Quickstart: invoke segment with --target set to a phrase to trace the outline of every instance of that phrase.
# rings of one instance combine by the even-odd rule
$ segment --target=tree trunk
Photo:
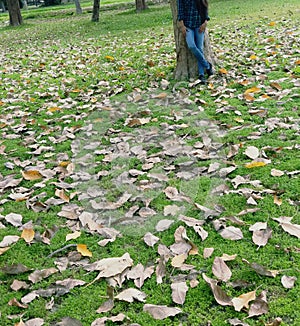
[[[177,15],[178,12],[177,7],[177,0],[170,0],[171,9],[173,18],[173,24],[175,40],[176,50],[176,68],[174,74],[174,78],[177,80],[185,80],[198,77],[198,70],[197,61],[195,57],[188,48],[185,39],[182,34],[178,26]],[[210,44],[207,28],[205,32],[204,45],[204,54],[207,60],[213,65],[217,63]]]
[[[7,0],[7,5],[9,13],[9,18],[10,26],[17,26],[22,24],[23,23],[21,13],[19,2],[19,0]]]
[[[2,12],[5,12],[6,11],[5,7],[4,2],[0,0],[0,10],[1,8]]]
[[[135,0],[136,6],[136,11],[139,12],[144,10],[148,8],[146,2],[146,0]]]
[[[92,22],[98,22],[99,20],[100,4],[100,0],[94,0],[93,9],[92,18]]]
[[[82,14],[82,10],[79,0],[74,0],[76,8],[76,14]]]

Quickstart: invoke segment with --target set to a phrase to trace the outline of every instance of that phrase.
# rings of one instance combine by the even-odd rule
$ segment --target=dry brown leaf
[[[239,240],[243,239],[243,235],[241,230],[238,228],[231,226],[227,227],[226,227],[219,232],[221,236],[225,239],[234,240]]]
[[[10,287],[11,289],[15,291],[19,291],[21,289],[27,289],[29,286],[26,282],[17,280],[14,280]]]
[[[251,263],[246,260],[247,259],[242,259],[242,261],[246,263],[248,265],[253,269],[254,269],[256,273],[263,276],[274,277],[274,278],[278,275],[279,271],[277,270],[269,270],[263,266],[257,263]]]
[[[105,317],[99,318],[92,322],[91,326],[105,326],[106,321],[116,322],[120,322],[124,321],[127,317],[122,313],[119,313],[118,315],[110,317]]]
[[[203,278],[210,287],[213,293],[214,297],[217,302],[218,303],[223,306],[231,306],[233,305],[230,297],[223,291],[221,287],[217,285],[217,281],[206,276],[204,272],[202,275]]]
[[[256,291],[252,291],[241,295],[238,297],[236,297],[232,298],[232,302],[235,310],[237,311],[241,311],[241,309],[245,307],[247,310],[249,307],[249,302],[255,300],[256,298]]]
[[[35,170],[29,170],[27,171],[23,171],[21,172],[24,179],[26,180],[33,181],[41,179],[43,177],[41,173],[39,171]]]
[[[133,261],[128,253],[125,253],[124,255],[120,257],[106,258],[102,259],[91,264],[85,266],[84,269],[90,271],[100,271],[100,272],[97,278],[98,279],[103,277],[104,278],[112,277],[116,275],[120,274],[127,268],[132,266],[133,265]]]
[[[145,243],[149,246],[153,248],[153,247],[160,239],[152,234],[153,233],[148,232],[144,235],[144,239],[143,237]]]
[[[77,251],[82,254],[82,256],[92,257],[92,252],[89,250],[88,250],[86,245],[84,244],[78,244],[77,247]]]
[[[223,281],[226,282],[231,278],[232,274],[231,270],[229,268],[222,258],[218,257],[215,257],[212,267],[212,271],[213,273],[218,279]]]
[[[280,317],[275,318],[271,323],[267,323],[263,326],[279,326],[281,324],[282,320]]]
[[[215,248],[204,248],[203,252],[203,256],[205,260],[206,259],[210,257],[211,257],[212,253],[213,255],[214,249]]]
[[[172,299],[174,303],[180,304],[184,304],[186,296],[187,290],[188,292],[188,287],[186,283],[187,282],[176,282],[171,284],[172,294]]]
[[[272,229],[268,227],[266,229],[256,230],[253,232],[252,239],[254,243],[260,247],[265,246],[268,242],[268,241],[272,236]]]
[[[275,169],[271,169],[271,176],[278,177],[282,176],[286,173],[280,170]]]
[[[32,283],[36,283],[43,280],[44,279],[55,273],[59,272],[58,271],[57,269],[52,267],[52,268],[45,269],[41,270],[37,270],[32,273],[28,276],[28,280],[32,282]]]
[[[248,317],[258,316],[269,312],[269,308],[266,297],[266,291],[262,291],[261,293],[255,300],[251,305],[248,313]]]
[[[4,236],[4,237],[0,243],[0,248],[3,248],[8,247],[12,244],[17,242],[20,238],[19,236],[11,236],[7,235],[9,236]]]
[[[181,255],[176,255],[172,260],[171,265],[176,268],[180,268],[184,263],[187,257],[187,254],[179,254]]]
[[[134,288],[128,288],[120,293],[116,296],[115,297],[116,299],[124,301],[131,303],[135,300],[134,299],[141,302],[145,302],[146,296],[147,295],[143,292]]]
[[[114,301],[111,299],[109,299],[103,303],[96,311],[96,313],[99,313],[108,312],[113,309],[114,305]]]
[[[65,193],[64,189],[56,189],[55,194],[55,195],[63,200],[63,201],[68,202],[70,201],[70,197]]]
[[[27,309],[28,307],[28,305],[27,304],[23,304],[19,302],[16,298],[11,299],[8,303],[8,305],[17,307]]]
[[[224,253],[220,258],[224,261],[231,261],[236,259],[237,255],[238,254],[229,255]]]
[[[22,225],[22,219],[23,219],[22,215],[14,213],[11,213],[7,215],[6,214],[5,219],[6,221],[16,227],[18,227]]]
[[[238,319],[239,318],[235,318],[233,319],[229,319],[227,320],[231,326],[248,326],[250,325],[246,323]]]
[[[289,289],[293,288],[295,283],[297,279],[297,277],[293,276],[289,276],[283,275],[281,279],[281,282],[284,287],[284,288]]]
[[[284,231],[298,238],[300,238],[300,225],[291,223],[292,218],[290,217],[281,217],[279,218],[272,218],[276,221],[279,222]]]
[[[282,204],[282,199],[280,198],[276,195],[274,195],[274,204],[275,204],[279,206],[283,205]]]
[[[170,228],[170,227],[174,222],[174,220],[162,219],[164,220],[160,220],[155,227],[156,231],[161,232],[166,230]]]
[[[35,235],[35,231],[32,229],[23,229],[22,233],[20,234],[22,235],[19,237],[24,239],[26,243],[30,243],[33,240]]]
[[[155,319],[158,320],[162,320],[166,318],[171,316],[175,316],[180,313],[182,312],[182,310],[178,308],[161,305],[145,304],[142,311],[147,312]]]

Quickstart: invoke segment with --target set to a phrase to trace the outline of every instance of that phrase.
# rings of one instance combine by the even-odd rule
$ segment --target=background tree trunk
[[[172,13],[176,50],[176,68],[174,74],[174,78],[178,80],[185,80],[198,77],[198,70],[197,61],[195,57],[187,47],[186,41],[178,27],[177,14],[177,0],[170,0],[170,4]],[[211,47],[208,33],[207,28],[205,32],[204,49],[204,54],[207,60],[213,64],[211,65],[216,65],[216,60]]]
[[[136,6],[136,11],[139,12],[144,10],[148,8],[146,2],[146,0],[135,0]]]
[[[76,8],[76,14],[82,14],[82,10],[79,0],[74,0]]]
[[[1,8],[2,12],[5,12],[6,11],[5,6],[3,1],[0,1],[0,10]]]
[[[9,18],[10,26],[17,26],[22,24],[23,22],[20,9],[19,0],[7,0],[7,5],[9,13]]]
[[[93,9],[92,18],[92,22],[98,22],[99,20],[100,4],[100,0],[94,0]]]

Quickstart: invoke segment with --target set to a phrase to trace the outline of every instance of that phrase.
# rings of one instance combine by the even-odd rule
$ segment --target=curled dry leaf
[[[78,239],[76,238],[80,237],[81,233],[80,231],[76,231],[70,234],[67,234],[66,237],[66,241],[67,241],[74,239]]]
[[[155,227],[156,231],[161,232],[166,230],[170,228],[169,227],[174,223],[174,220],[162,219],[164,220],[160,220]]]
[[[247,259],[242,259],[242,261],[246,263],[248,265],[253,269],[254,269],[256,273],[263,276],[274,277],[274,278],[278,275],[279,271],[277,270],[269,270],[263,266],[257,263],[251,263],[246,260]]]
[[[5,220],[9,223],[16,227],[18,227],[22,225],[22,219],[23,219],[22,215],[14,213],[10,213],[5,216]]]
[[[213,293],[214,297],[217,302],[218,303],[223,306],[232,306],[233,304],[231,298],[223,291],[221,287],[217,285],[217,281],[206,276],[204,272],[202,275],[202,276],[205,281],[210,287]]]
[[[176,282],[171,284],[172,294],[172,301],[178,304],[182,304],[185,302],[186,294],[188,290],[188,286],[187,286],[186,282]]]
[[[256,291],[252,291],[247,293],[246,293],[232,299],[232,302],[235,310],[237,311],[241,311],[242,308],[244,308],[248,309],[249,307],[249,302],[255,300],[256,298]]]
[[[116,299],[124,301],[131,303],[136,299],[136,300],[141,302],[145,302],[146,294],[143,292],[134,288],[128,288],[120,293],[116,296],[115,297]]]
[[[39,171],[35,170],[29,170],[27,171],[23,171],[21,172],[24,179],[26,180],[33,181],[38,180],[42,178],[42,174]]]
[[[275,169],[271,169],[271,176],[278,177],[282,176],[286,173],[280,170]]]
[[[261,293],[255,300],[251,305],[248,313],[248,317],[258,316],[269,312],[269,308],[266,297],[266,293],[267,292],[263,291]]]
[[[293,288],[295,283],[297,279],[297,277],[293,276],[289,276],[283,275],[281,279],[281,282],[284,287],[284,288],[289,289]]]
[[[27,307],[28,309],[28,305],[27,304],[23,304],[19,302],[16,298],[11,299],[8,303],[8,305],[17,307],[26,309]]]
[[[248,326],[250,325],[246,323],[238,319],[239,318],[235,318],[233,319],[229,319],[227,320],[230,325],[235,326]]]
[[[142,311],[147,312],[155,319],[158,320],[162,320],[166,318],[171,316],[175,316],[180,313],[182,312],[182,310],[178,308],[161,305],[145,304]]]
[[[97,313],[101,313],[108,312],[113,309],[114,305],[114,301],[111,299],[109,299],[103,303],[96,311]]]
[[[32,283],[36,283],[48,277],[53,274],[58,272],[59,271],[55,268],[47,268],[49,269],[37,270],[35,271],[28,276],[28,280],[32,282]]]
[[[290,217],[282,217],[278,218],[272,218],[276,221],[279,222],[281,227],[283,228],[283,230],[292,235],[298,238],[300,238],[300,225],[291,223],[292,218]]]
[[[10,247],[6,247],[2,248],[0,246],[0,255],[4,254],[4,253],[10,249]]]
[[[127,317],[122,313],[119,313],[118,315],[110,317],[105,317],[99,318],[92,322],[91,326],[105,326],[106,321],[116,322],[120,322],[124,321]]]
[[[232,274],[231,270],[229,268],[226,263],[225,263],[221,257],[215,257],[212,267],[212,271],[213,273],[218,279],[223,281],[226,282],[231,278]]]
[[[282,320],[280,317],[275,318],[271,323],[264,324],[266,325],[264,326],[279,326],[281,324]]]
[[[184,263],[187,257],[187,254],[181,254],[179,255],[178,255],[174,257],[173,258],[171,262],[171,264],[173,267],[180,268]]]

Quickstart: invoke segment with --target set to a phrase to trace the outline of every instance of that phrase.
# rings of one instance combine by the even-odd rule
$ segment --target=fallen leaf
[[[83,255],[83,256],[92,257],[92,252],[88,250],[86,245],[84,244],[78,244],[77,247],[77,251]]]
[[[28,276],[28,280],[32,282],[32,283],[36,283],[39,282],[53,274],[58,272],[58,270],[57,269],[52,267],[52,268],[45,269],[41,270],[37,270],[32,273]]]
[[[274,195],[274,204],[275,204],[279,206],[283,205],[282,204],[282,199],[280,198],[276,195]]]
[[[246,263],[248,265],[253,269],[254,269],[256,273],[263,276],[274,277],[274,278],[278,275],[279,271],[277,270],[269,270],[263,266],[257,263],[249,263],[246,259],[242,259],[242,261]]]
[[[289,276],[283,275],[281,279],[281,282],[284,287],[284,288],[289,289],[293,288],[295,283],[297,279],[297,277],[293,276]]]
[[[160,220],[155,227],[156,231],[161,232],[166,230],[170,228],[169,227],[174,223],[174,220],[162,219],[164,220]]]
[[[281,324],[282,320],[280,317],[275,318],[271,323],[264,324],[266,325],[263,326],[279,326]]]
[[[248,317],[258,316],[269,312],[269,308],[266,297],[266,293],[267,292],[263,291],[261,293],[255,300],[251,305],[248,313]]]
[[[265,162],[255,161],[250,163],[245,164],[245,167],[250,169],[251,168],[262,167],[266,165],[266,163]]]
[[[282,176],[286,173],[280,170],[275,169],[271,169],[271,176],[278,177]]]
[[[225,263],[221,257],[215,257],[212,267],[212,271],[213,273],[218,279],[223,281],[226,282],[231,278],[232,274],[231,270],[229,268],[226,263]]]
[[[131,303],[136,299],[136,300],[141,302],[145,302],[146,296],[147,295],[143,292],[134,288],[128,288],[120,293],[116,296],[115,297],[116,299],[124,301]]]
[[[188,287],[186,283],[187,282],[176,282],[171,284],[172,294],[172,299],[174,303],[181,304],[181,305],[184,304],[187,291],[188,291]]]
[[[21,172],[24,179],[26,180],[33,181],[38,180],[42,178],[42,174],[39,171],[35,170],[29,170],[27,171],[23,171]]]
[[[33,229],[23,229],[22,233],[20,237],[24,239],[26,243],[30,243],[34,238],[35,232]]]
[[[238,297],[236,297],[232,298],[232,302],[235,310],[237,311],[241,311],[242,308],[244,308],[248,309],[249,307],[249,302],[255,300],[256,298],[256,291],[252,291],[241,295]]]
[[[283,230],[292,235],[298,238],[300,238],[300,225],[291,223],[292,218],[290,217],[282,217],[278,218],[274,218],[272,219],[280,223],[280,225],[283,229]]]
[[[217,285],[217,281],[206,276],[204,272],[202,275],[202,276],[205,281],[210,287],[213,293],[214,297],[217,302],[218,303],[223,306],[232,306],[233,304],[231,299],[220,286]]]
[[[259,157],[260,153],[259,149],[257,147],[253,146],[248,146],[245,152],[245,155],[254,160],[255,159]]]
[[[153,233],[148,232],[144,235],[144,239],[143,237],[145,243],[149,246],[153,248],[153,247],[160,239],[152,234]]]
[[[18,227],[22,225],[22,219],[23,219],[22,215],[13,213],[11,213],[7,215],[6,214],[5,219],[6,221],[16,227]]]
[[[203,252],[203,256],[205,260],[206,259],[210,257],[213,253],[214,252],[214,248],[204,248]]]
[[[67,234],[66,237],[66,241],[72,240],[76,239],[81,236],[81,232],[80,231],[76,231],[70,234]]]
[[[98,313],[108,312],[113,309],[114,305],[114,301],[111,299],[109,299],[103,303],[96,311]]]
[[[16,298],[11,299],[8,303],[8,305],[17,307],[27,309],[28,307],[28,305],[20,303]]]
[[[0,246],[0,255],[4,254],[4,253],[10,249],[10,247],[5,247],[1,248]]]
[[[12,244],[16,243],[20,238],[19,236],[4,236],[4,237],[0,243],[0,248],[3,248],[8,247]]]
[[[145,304],[142,311],[147,312],[155,319],[158,320],[162,320],[166,318],[171,316],[175,316],[180,313],[182,312],[182,310],[178,308],[161,305]]]
[[[187,255],[185,254],[181,254],[179,255],[175,255],[177,256],[173,257],[171,264],[174,267],[178,268],[182,266],[185,261],[187,257]]]
[[[219,232],[221,236],[225,239],[234,240],[239,240],[243,239],[243,235],[241,230],[238,228],[231,226],[227,227],[226,227]]]

